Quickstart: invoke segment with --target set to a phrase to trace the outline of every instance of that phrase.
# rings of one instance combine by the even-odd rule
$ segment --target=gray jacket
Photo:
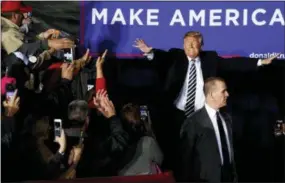
[[[119,173],[120,176],[142,175],[145,174],[155,174],[156,172],[153,165],[157,164],[159,167],[161,164],[163,159],[163,155],[161,150],[156,141],[156,140],[151,137],[147,136],[143,136],[138,142],[135,154],[133,158]]]

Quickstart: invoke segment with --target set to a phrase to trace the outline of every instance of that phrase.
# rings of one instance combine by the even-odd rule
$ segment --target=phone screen
[[[64,49],[64,61],[70,63],[74,60],[74,48],[70,48],[68,49]]]
[[[8,101],[12,100],[11,99],[14,95],[15,91],[7,91],[6,94],[6,100]]]
[[[148,110],[147,106],[140,106],[140,112],[141,120],[147,120],[148,118]]]
[[[54,130],[55,136],[56,136],[60,137],[61,135],[62,126],[62,122],[61,119],[54,119]]]

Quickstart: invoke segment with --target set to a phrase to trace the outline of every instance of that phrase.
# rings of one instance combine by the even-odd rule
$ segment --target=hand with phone
[[[5,111],[5,115],[9,117],[12,117],[13,116],[18,112],[19,108],[20,97],[17,96],[18,91],[16,89],[11,96],[7,97],[7,98],[3,103],[3,104]],[[7,91],[6,95],[6,97],[8,93]]]
[[[54,129],[55,135],[55,139],[54,141],[59,144],[59,148],[58,152],[62,154],[63,153],[65,152],[66,148],[66,137],[63,129],[62,128],[61,126],[60,128]]]

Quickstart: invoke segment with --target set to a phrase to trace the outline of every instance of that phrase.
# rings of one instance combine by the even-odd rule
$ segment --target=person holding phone
[[[16,121],[14,117],[15,114],[19,111],[19,107],[20,97],[17,96],[18,91],[16,89],[13,93],[13,94],[9,100],[5,99],[4,99],[2,108],[1,119],[1,162],[2,168],[3,166],[1,180],[4,181],[9,181],[13,177],[14,167],[10,165],[15,163],[15,159],[16,152],[15,148],[17,145],[15,142],[15,131]],[[6,95],[2,95],[3,98]]]

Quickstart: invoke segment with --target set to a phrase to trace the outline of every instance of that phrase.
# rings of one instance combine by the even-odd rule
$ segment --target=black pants
[[[162,150],[163,148],[164,158],[163,168],[169,170],[175,171],[175,164],[179,155],[178,148],[179,150],[180,135],[180,131],[181,127],[185,120],[186,119],[184,111],[182,111],[178,109],[173,106],[169,111],[167,116],[165,116],[165,120],[166,124],[164,127],[166,128],[164,135],[164,140]]]

